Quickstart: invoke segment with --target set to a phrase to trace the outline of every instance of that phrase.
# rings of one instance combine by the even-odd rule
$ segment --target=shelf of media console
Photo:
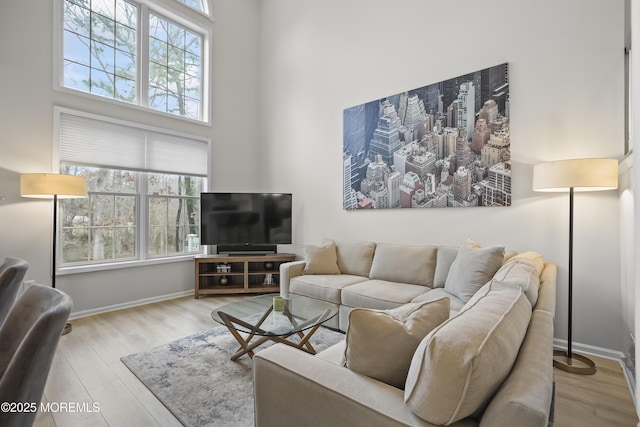
[[[202,255],[195,257],[195,299],[205,295],[236,294],[252,294],[271,293],[279,291],[279,264],[295,260],[295,254],[281,254],[269,254],[257,256],[255,254],[247,255]]]

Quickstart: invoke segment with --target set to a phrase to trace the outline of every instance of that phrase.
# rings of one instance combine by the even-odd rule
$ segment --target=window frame
[[[146,125],[134,122],[129,122],[103,115],[94,114],[62,107],[54,106],[53,129],[54,152],[52,158],[52,170],[59,172],[62,164],[72,164],[89,167],[110,168],[104,165],[81,164],[63,160],[60,151],[60,139],[62,115],[68,114],[82,118],[99,120],[112,124],[133,127],[138,129],[170,136],[196,140],[206,143],[206,148],[208,159],[206,176],[174,172],[161,172],[153,170],[136,170],[124,168],[119,168],[136,172],[136,193],[125,193],[136,197],[136,253],[135,258],[95,260],[70,264],[63,262],[63,243],[62,238],[57,239],[56,258],[56,274],[61,275],[152,265],[191,260],[197,255],[204,253],[205,247],[200,245],[199,251],[165,254],[149,254],[149,198],[155,195],[149,192],[148,181],[148,174],[157,173],[180,176],[196,176],[204,179],[201,191],[207,191],[210,186],[212,164],[211,160],[212,143],[211,139],[197,135]],[[58,223],[54,225],[59,237],[63,231],[62,217],[58,217]],[[114,195],[121,194],[117,192],[91,191],[89,193]],[[198,196],[175,196],[183,198],[194,198]],[[59,205],[64,201],[58,200]]]
[[[213,32],[210,0],[203,0],[204,11],[200,11],[178,0],[165,1],[161,2],[149,0],[126,0],[138,6],[138,20],[136,54],[136,93],[137,103],[131,103],[112,98],[105,97],[88,92],[64,86],[64,0],[54,0],[53,23],[53,86],[55,90],[111,104],[139,110],[154,114],[194,123],[211,126],[212,122],[212,97],[211,93],[212,45]],[[201,112],[199,120],[154,109],[149,106],[149,13],[174,22],[179,25],[202,36],[201,57],[202,66],[201,74],[200,104]]]

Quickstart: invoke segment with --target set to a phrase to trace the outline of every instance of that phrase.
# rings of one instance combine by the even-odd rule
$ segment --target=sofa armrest
[[[280,264],[280,295],[288,299],[290,287],[290,279],[298,276],[302,275],[306,263],[304,260],[294,261]]]
[[[259,427],[272,426],[303,426],[307,427],[324,426],[433,426],[415,415],[405,406],[403,391],[301,351],[282,344],[276,344],[256,354],[253,360],[254,370],[255,425]],[[455,424],[457,426],[475,426],[475,422],[469,419]]]

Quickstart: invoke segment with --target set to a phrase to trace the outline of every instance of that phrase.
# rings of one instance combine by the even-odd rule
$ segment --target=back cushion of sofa
[[[455,260],[459,249],[458,247],[444,246],[439,246],[437,250],[437,262],[435,272],[433,288],[443,288],[451,266]]]
[[[482,410],[508,375],[516,359],[531,317],[531,305],[519,288],[493,281],[477,292],[461,312],[433,330],[419,345],[412,359],[405,388],[405,403],[416,415],[433,424],[448,425]]]
[[[342,274],[347,274],[368,277],[371,267],[377,243],[365,241],[353,241],[334,239],[324,239],[324,242],[330,241],[334,242],[336,246],[337,260],[338,266]]]
[[[536,305],[540,283],[539,275],[536,268],[533,263],[525,259],[511,259],[500,268],[495,274],[493,279],[505,283],[520,287],[531,303],[532,307]]]
[[[369,278],[374,279],[433,287],[433,283],[436,264],[437,246],[415,246],[379,243],[376,248],[370,273]]]

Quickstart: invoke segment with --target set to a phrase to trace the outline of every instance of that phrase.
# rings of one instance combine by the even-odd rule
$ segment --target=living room
[[[199,124],[53,88],[56,53],[51,42],[57,26],[53,5],[30,1],[3,3],[0,14],[2,91],[0,180],[2,259],[10,255],[30,262],[27,280],[50,284],[51,234],[51,203],[20,198],[20,174],[55,171],[54,107],[62,107],[192,134],[211,140],[210,191],[293,193],[293,244],[280,247],[279,251],[300,254],[302,243],[318,243],[326,236],[394,243],[460,245],[469,237],[487,246],[500,244],[513,251],[535,250],[559,266],[555,335],[557,345],[566,344],[567,328],[568,203],[566,194],[552,195],[532,191],[533,165],[559,159],[598,157],[623,160],[629,150],[625,142],[625,2],[611,0],[519,2],[492,0],[483,3],[407,0],[391,4],[382,1],[212,0],[211,93],[211,124]],[[345,108],[506,62],[510,66],[513,204],[509,207],[456,209],[345,211],[342,207],[342,113]],[[620,190],[576,195],[575,228],[573,340],[577,349],[608,357],[630,357],[635,326],[635,246],[633,200],[625,191],[636,185],[628,180],[634,161],[629,157],[621,166]],[[71,319],[193,293],[193,259],[188,257],[174,262],[159,262],[93,271],[59,271],[56,285],[75,301]]]

